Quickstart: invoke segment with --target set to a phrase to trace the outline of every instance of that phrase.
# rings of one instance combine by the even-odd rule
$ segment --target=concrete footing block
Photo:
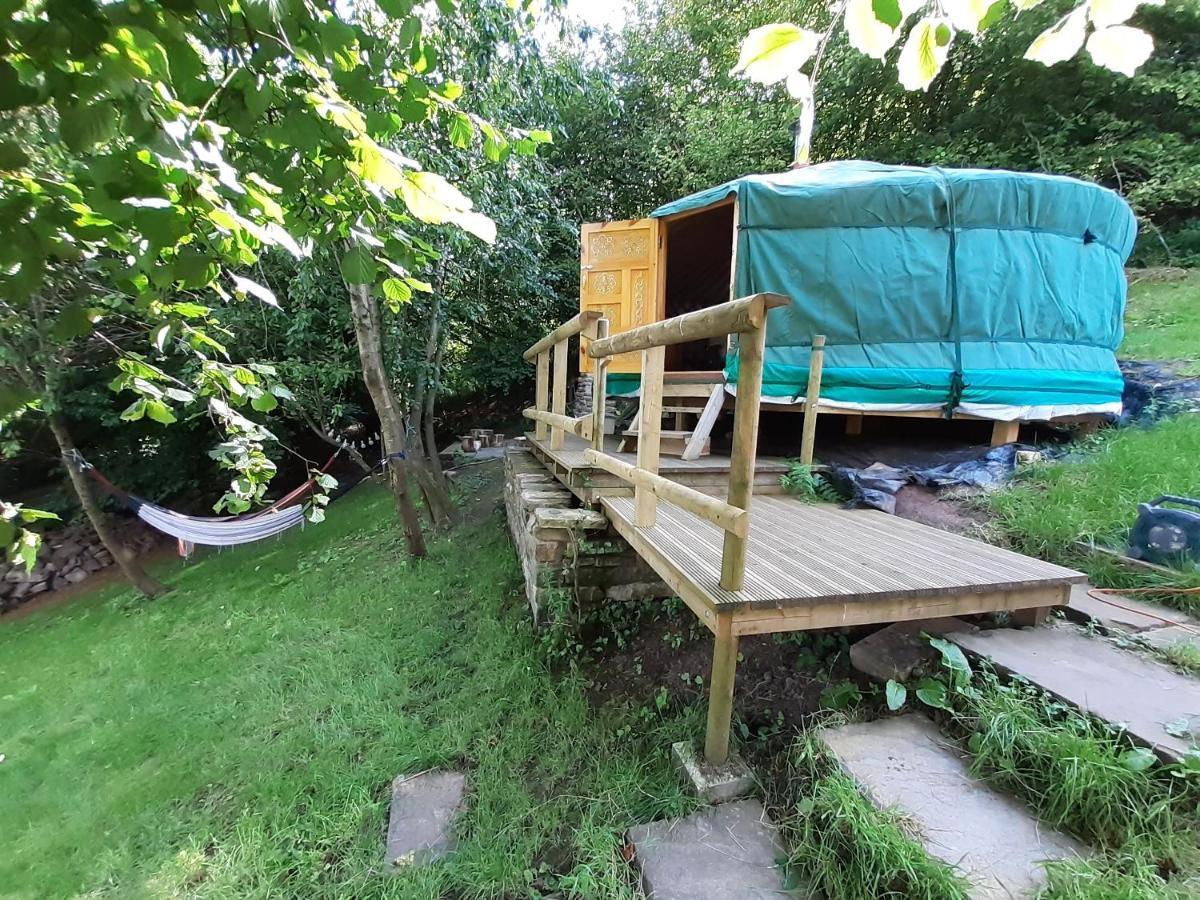
[[[732,754],[722,766],[710,766],[691,742],[683,741],[672,745],[671,750],[672,759],[681,776],[693,793],[710,803],[715,804],[727,802],[748,796],[754,792],[756,783],[752,770],[739,756]]]

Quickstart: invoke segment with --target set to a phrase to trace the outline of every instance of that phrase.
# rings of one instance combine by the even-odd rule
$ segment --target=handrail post
[[[592,431],[592,448],[601,453],[604,449],[604,435],[606,412],[606,380],[609,357],[593,360]],[[603,339],[609,336],[609,322],[608,318],[602,318],[596,324],[596,339]]]
[[[738,382],[735,403],[735,416],[727,501],[731,505],[748,511],[750,506],[755,465],[766,331],[764,320],[757,328],[739,334]],[[726,591],[740,591],[743,587],[747,539],[727,532],[724,536],[720,585]]]
[[[637,452],[637,467],[653,474],[658,474],[659,464],[663,385],[665,364],[665,347],[660,345],[644,349],[642,357],[641,402]],[[654,527],[656,521],[657,499],[653,492],[642,487],[635,487],[635,526],[642,528]]]
[[[824,348],[826,340],[825,335],[815,335],[812,342],[804,414],[801,450],[801,463],[806,466],[811,466],[814,458],[815,432],[819,410],[819,400],[822,380]]]
[[[552,403],[551,411],[556,414],[565,416],[566,412],[567,355],[569,339],[563,339],[554,344]],[[562,428],[552,426],[550,434],[550,449],[555,450],[564,448],[564,432]]]
[[[536,373],[535,409],[540,412],[549,412],[549,370],[550,360],[549,349],[536,354]],[[548,427],[544,422],[538,421],[535,424],[535,436],[537,440],[542,441],[546,440]]]

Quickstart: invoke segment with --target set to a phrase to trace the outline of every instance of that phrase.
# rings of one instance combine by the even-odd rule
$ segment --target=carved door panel
[[[581,311],[596,310],[609,320],[611,335],[659,320],[659,222],[655,218],[583,225],[581,245]],[[641,353],[631,353],[612,357],[609,373],[640,373]],[[592,371],[590,358],[581,356],[581,371]]]

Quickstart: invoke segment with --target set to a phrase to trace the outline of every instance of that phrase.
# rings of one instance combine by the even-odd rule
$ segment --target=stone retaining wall
[[[526,593],[535,621],[555,607],[555,601],[566,599],[582,613],[607,601],[623,601],[672,596],[673,592],[611,527],[602,512],[579,507],[576,499],[531,452],[518,446],[508,449],[505,459],[505,501],[508,523],[525,578]]]
[[[34,569],[27,573],[22,563],[9,564],[0,560],[0,613],[13,609],[41,594],[84,581],[92,575],[114,564],[114,560],[90,526],[84,523],[45,533]],[[119,539],[136,554],[147,551],[159,543],[159,537],[139,521],[113,523]]]

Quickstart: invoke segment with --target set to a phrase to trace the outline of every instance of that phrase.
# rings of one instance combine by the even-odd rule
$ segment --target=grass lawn
[[[1169,360],[1181,362],[1183,374],[1200,375],[1200,272],[1192,272],[1183,280],[1164,282],[1145,281],[1132,285],[1126,316],[1126,337],[1120,349],[1121,357],[1143,360]]]
[[[598,712],[590,708],[579,678],[548,674],[533,634],[492,478],[466,513],[474,519],[433,543],[429,561],[408,564],[386,492],[366,485],[333,507],[327,523],[162,572],[177,589],[149,604],[116,589],[0,626],[0,835],[0,896],[17,898],[75,895],[125,897],[526,897],[557,891],[586,898],[631,896],[629,869],[620,855],[622,828],[690,807],[666,758],[669,742],[703,733],[699,708]],[[461,822],[461,850],[450,863],[392,877],[385,870],[382,843],[391,778],[442,765],[470,770],[470,810]]]
[[[1084,442],[1070,458],[1030,468],[1009,489],[992,494],[986,501],[1002,537],[1019,550],[1076,566],[1088,572],[1096,583],[1111,586],[1157,586],[1164,578],[1136,574],[1102,558],[1078,552],[1072,544],[1078,540],[1093,540],[1099,544],[1121,549],[1137,512],[1137,504],[1164,494],[1200,497],[1200,415],[1185,415],[1147,427],[1137,426],[1107,430]],[[1131,288],[1122,358],[1179,362],[1184,369],[1200,373],[1200,273],[1192,273],[1184,279],[1170,282],[1140,282]],[[1200,599],[1195,595],[1175,595],[1174,603],[1200,613]],[[1176,586],[1200,586],[1200,573],[1180,573]]]

